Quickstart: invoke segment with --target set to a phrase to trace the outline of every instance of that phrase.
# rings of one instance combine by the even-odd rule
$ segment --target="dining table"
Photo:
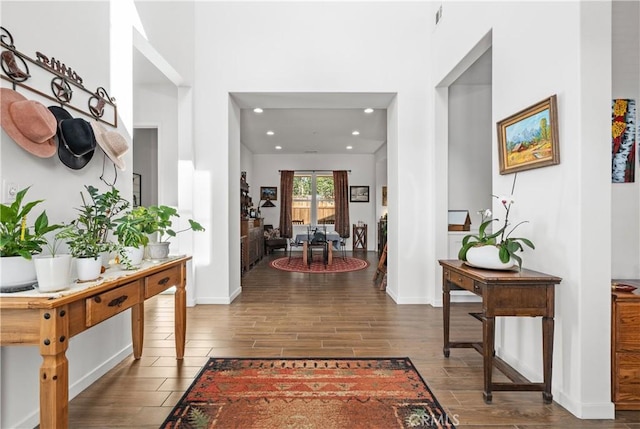
[[[337,232],[330,232],[326,234],[326,240],[332,243],[332,246],[328,246],[328,258],[327,265],[331,265],[333,257],[333,249],[339,249],[339,245],[341,238]],[[295,236],[296,243],[303,243],[303,264],[306,265],[308,264],[308,245],[309,241],[313,238],[313,234],[305,233],[300,233]]]

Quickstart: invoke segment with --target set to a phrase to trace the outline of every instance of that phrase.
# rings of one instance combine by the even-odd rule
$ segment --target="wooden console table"
[[[554,293],[555,285],[561,282],[561,278],[525,269],[518,271],[497,271],[471,268],[459,260],[440,260],[439,264],[443,267],[443,290],[444,356],[449,358],[450,348],[473,348],[483,355],[484,365],[484,399],[487,404],[492,402],[492,391],[542,391],[544,403],[552,403],[551,385],[554,325]],[[532,383],[501,359],[494,356],[495,316],[542,317],[543,383]],[[482,313],[471,314],[483,322],[483,342],[453,342],[449,341],[450,329],[450,290],[467,290],[482,298]],[[492,383],[492,371],[495,364],[513,383]]]
[[[0,301],[0,346],[27,345],[38,346],[43,360],[39,371],[40,389],[40,429],[59,429],[68,427],[68,362],[66,354],[70,338],[131,307],[133,353],[135,360],[142,356],[144,329],[144,301],[173,286],[177,287],[175,295],[175,340],[177,360],[184,357],[186,322],[186,263],[191,257],[184,256],[159,264],[144,263],[140,270],[115,273],[111,279],[108,270],[104,275],[104,281],[81,284],[73,283],[71,288],[57,293],[39,294],[34,291],[11,294],[2,294]]]

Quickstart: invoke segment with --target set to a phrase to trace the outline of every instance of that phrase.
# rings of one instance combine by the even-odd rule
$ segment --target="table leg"
[[[544,403],[551,403],[553,398],[551,391],[552,365],[553,353],[554,325],[554,319],[551,317],[543,317],[542,321],[543,327],[543,368],[544,386],[543,399]]]
[[[40,429],[55,429],[68,427],[68,361],[66,357],[66,351],[68,347],[69,335],[69,321],[68,306],[64,305],[59,308],[40,310],[40,353],[43,359],[39,374],[40,388]]]
[[[174,296],[174,315],[175,319],[174,326],[175,333],[176,355],[177,359],[183,359],[184,355],[186,335],[186,264],[181,264],[181,274],[179,283]]]
[[[305,241],[303,243],[303,266],[307,266],[308,262],[308,254],[307,256],[308,248],[308,243],[309,242]]]
[[[448,285],[445,280],[443,283],[443,334],[444,340],[443,353],[446,358],[450,357],[450,347],[449,349],[450,341],[450,293]]]
[[[131,310],[132,332],[133,354],[135,360],[141,359],[144,340],[144,302],[142,302],[133,306]]]
[[[495,317],[483,317],[483,350],[484,354],[483,358],[484,364],[484,390],[483,395],[485,403],[492,403],[492,377],[495,335]]]
[[[332,265],[333,255],[333,242],[329,241],[327,244],[328,250],[328,264],[329,266]]]

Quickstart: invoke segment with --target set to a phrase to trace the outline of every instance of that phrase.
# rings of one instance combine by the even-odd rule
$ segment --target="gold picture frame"
[[[501,175],[542,167],[559,164],[560,160],[558,134],[557,105],[555,94],[498,122],[497,127],[499,162]]]

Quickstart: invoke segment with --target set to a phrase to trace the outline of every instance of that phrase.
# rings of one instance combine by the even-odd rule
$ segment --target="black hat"
[[[72,169],[78,170],[84,167],[92,158],[97,144],[92,128],[88,122],[81,118],[74,118],[63,108],[56,106],[50,106],[49,109],[54,115],[58,123],[57,135],[58,145],[58,155],[63,164]]]

